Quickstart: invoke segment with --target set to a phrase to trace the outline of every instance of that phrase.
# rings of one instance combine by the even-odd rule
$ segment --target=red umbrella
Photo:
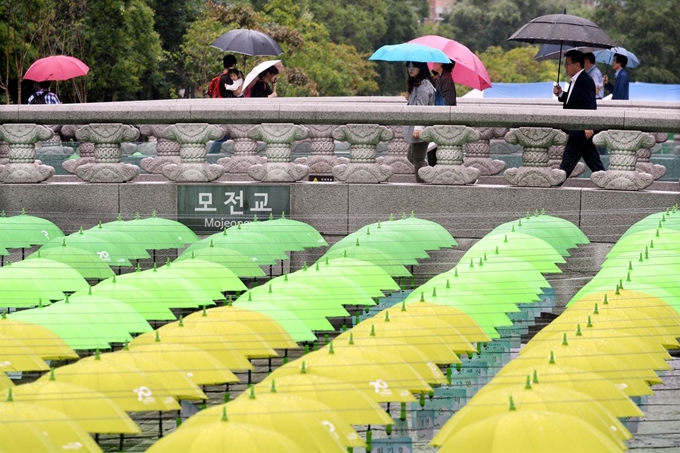
[[[453,81],[479,90],[483,90],[492,86],[487,70],[477,55],[465,46],[453,40],[436,35],[428,35],[409,41],[411,43],[415,43],[424,45],[438,49],[444,52],[455,64],[452,74]]]
[[[34,62],[25,73],[23,78],[26,79],[40,82],[43,81],[62,81],[77,77],[86,75],[90,68],[80,60],[74,57],[61,55],[57,55],[39,59]]]

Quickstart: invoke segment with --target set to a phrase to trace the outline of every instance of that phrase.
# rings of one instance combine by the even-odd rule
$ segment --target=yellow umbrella
[[[393,423],[392,419],[382,407],[365,392],[350,384],[332,378],[302,373],[280,377],[276,379],[269,377],[254,387],[261,389],[260,393],[272,388],[278,393],[295,395],[316,400],[328,406],[337,412],[348,424],[359,425],[387,425]]]
[[[161,384],[169,394],[178,399],[197,400],[203,400],[208,399],[204,392],[186,375],[188,374],[169,362],[157,357],[150,361],[147,355],[130,351],[127,344],[124,349],[115,353],[108,353],[99,355],[99,360],[108,361],[133,367],[142,371]],[[96,360],[96,357],[92,356],[80,360]]]
[[[137,368],[111,362],[99,360],[80,361],[73,364],[60,367],[55,370],[55,374],[58,380],[83,386],[103,393],[111,399],[124,410],[129,412],[148,411],[162,411],[177,410],[181,408],[176,400],[168,393],[162,385]],[[49,375],[44,375],[38,381],[45,381],[49,379]]]
[[[546,363],[535,367],[517,369],[513,370],[504,368],[488,383],[478,391],[478,395],[509,386],[516,386],[524,383],[528,373],[532,374],[532,385],[543,383],[583,393],[598,401],[615,416],[620,418],[627,417],[640,417],[645,415],[640,409],[628,396],[623,390],[619,388],[608,379],[598,374],[575,368]]]
[[[39,356],[35,354],[21,341],[15,338],[4,335],[0,335],[0,372],[42,371],[50,370],[44,360]]]
[[[40,325],[18,320],[8,319],[4,312],[0,321],[0,335],[16,338],[20,340],[35,354],[46,360],[56,360],[75,359],[79,358],[78,354],[60,337],[49,329]]]
[[[585,421],[592,427],[603,433],[619,446],[625,448],[625,441],[633,437],[626,427],[610,412],[595,399],[583,393],[547,384],[531,385],[527,375],[527,383],[523,386],[509,386],[476,395],[450,420],[445,425],[432,440],[431,445],[441,446],[452,436],[476,422],[508,412],[507,400],[511,397],[515,403],[526,410],[550,412],[571,415]]]
[[[569,451],[596,452],[622,452],[626,450],[584,421],[574,416],[552,412],[525,410],[519,410],[512,410],[469,425],[463,430],[449,437],[437,453],[448,453],[464,451],[494,453],[512,453]]]
[[[23,453],[28,451],[32,452],[51,453],[62,453],[63,451],[60,446],[54,443],[44,432],[29,421],[23,421],[10,424],[0,423],[0,439],[2,439],[2,453]]]
[[[227,419],[226,410],[223,420],[211,422],[207,424],[188,428],[183,427],[156,441],[145,453],[164,453],[171,452],[194,453],[270,453],[274,452],[303,453],[305,449],[282,433],[253,424],[232,422]]]
[[[204,306],[202,313],[196,312],[189,315],[185,318],[185,323],[189,326],[193,326],[214,333],[224,333],[229,331],[235,323],[247,326],[259,335],[271,348],[278,349],[295,349],[300,347],[279,323],[272,318],[264,314],[231,305],[213,308],[206,310]]]
[[[397,339],[379,338],[375,336],[354,340],[351,329],[348,342],[334,341],[334,347],[336,351],[341,352],[345,349],[349,351],[355,350],[384,353],[397,356],[410,365],[417,372],[430,384],[445,384],[449,381],[436,364],[429,360],[427,356],[422,351],[417,348]],[[452,363],[461,363],[459,359]]]
[[[0,372],[0,390],[6,389],[12,387],[16,386],[15,385],[12,381],[4,372]]]
[[[189,346],[206,352],[213,356],[231,370],[244,370],[251,369],[252,366],[241,350],[240,350],[224,337],[207,333],[196,329],[173,323],[165,326],[155,331],[140,335],[133,340],[129,345],[136,346],[155,344],[161,341],[168,344],[177,344]]]
[[[390,313],[393,318],[401,315],[405,312],[412,316],[427,317],[435,317],[449,324],[456,329],[470,342],[489,342],[491,339],[472,317],[459,308],[451,306],[436,304],[426,301],[422,296],[420,301],[407,304],[403,301],[401,311],[396,311],[392,310]]]
[[[32,404],[20,402],[15,402],[10,388],[7,401],[0,402],[0,426],[8,427],[12,432],[12,427],[29,423],[43,432],[52,443],[57,445],[62,450],[76,450],[80,452],[98,452],[102,451],[87,432],[77,423],[62,413],[54,410]],[[0,446],[4,446],[4,436]]]
[[[49,380],[38,381],[18,386],[12,389],[14,401],[28,403],[58,411],[69,417],[88,432],[106,434],[140,434],[141,430],[127,414],[112,399],[101,393],[86,387],[56,380],[52,371]],[[0,399],[6,399],[9,390],[0,393]]]
[[[164,343],[159,341],[148,345],[130,345],[130,350],[135,353],[145,356],[152,360],[159,358],[171,363],[184,372],[196,385],[214,385],[235,382],[239,382],[239,378],[223,363],[210,354],[200,349],[185,345],[179,344]]]
[[[229,418],[234,421],[255,424],[269,428],[275,427],[277,432],[284,433],[294,441],[299,442],[300,438],[292,436],[292,430],[298,430],[305,431],[317,426],[336,436],[339,443],[346,447],[364,447],[366,442],[340,417],[329,407],[317,401],[288,394],[266,393],[255,394],[253,386],[249,392],[244,392],[236,399],[224,405],[214,406],[198,413],[185,422],[186,427],[192,427],[211,422],[222,414],[225,406]],[[283,422],[288,419],[288,423]]]
[[[322,350],[306,355],[303,361],[298,360],[282,366],[272,372],[269,376],[275,379],[284,376],[299,374],[303,366],[307,373],[333,378],[355,386],[361,390],[367,392],[378,402],[411,402],[415,400],[409,387],[417,387],[416,392],[431,392],[431,387],[423,380],[414,379],[414,370],[405,364],[398,366],[387,366],[373,363],[368,360],[349,354],[335,355],[330,348],[326,350]],[[411,381],[411,385],[403,378],[401,370],[406,370],[410,368],[410,375],[407,380]],[[307,365],[309,358],[312,363]]]

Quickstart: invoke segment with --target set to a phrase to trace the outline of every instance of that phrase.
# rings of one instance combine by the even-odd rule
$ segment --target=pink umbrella
[[[86,75],[90,68],[80,60],[74,57],[61,55],[57,55],[39,59],[34,62],[25,73],[23,78],[26,79],[40,82],[43,81],[62,81],[77,77]]]
[[[488,73],[484,65],[474,52],[465,46],[453,40],[436,35],[428,35],[409,41],[411,43],[417,43],[438,49],[444,52],[455,64],[452,74],[453,81],[479,90],[483,90],[492,86]]]

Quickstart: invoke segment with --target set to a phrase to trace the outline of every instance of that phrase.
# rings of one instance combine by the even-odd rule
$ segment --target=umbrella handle
[[[557,80],[556,84],[559,85],[561,68],[562,49],[563,43],[564,42],[560,41],[560,48],[559,52],[558,65]]]

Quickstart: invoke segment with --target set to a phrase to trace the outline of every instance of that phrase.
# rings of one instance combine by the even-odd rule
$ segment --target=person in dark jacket
[[[447,106],[455,106],[457,102],[457,96],[455,84],[453,80],[452,73],[456,63],[450,60],[450,63],[433,63],[432,73],[433,77],[433,84],[438,93],[443,97],[444,101]],[[427,156],[428,165],[432,166],[436,165],[436,152],[437,148],[436,145],[432,144],[433,146],[428,147]]]
[[[625,56],[620,54],[615,54],[613,58],[612,67],[615,71],[615,85],[610,84],[606,74],[603,78],[605,88],[612,93],[612,100],[629,100],[629,90],[630,78],[625,68],[629,59]]]

